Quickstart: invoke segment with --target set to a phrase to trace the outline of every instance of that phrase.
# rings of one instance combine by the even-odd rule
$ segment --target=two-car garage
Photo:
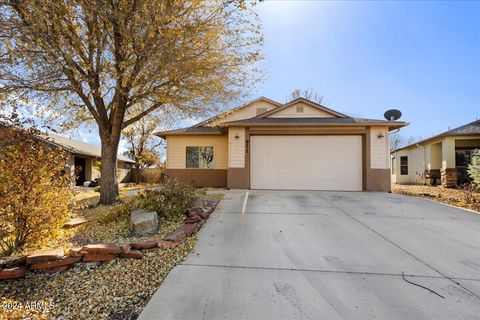
[[[361,191],[363,186],[362,179],[363,158],[362,153],[362,135],[251,135],[250,140],[250,188],[255,189],[315,190]]]

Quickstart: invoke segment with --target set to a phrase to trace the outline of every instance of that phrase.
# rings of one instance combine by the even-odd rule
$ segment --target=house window
[[[400,174],[403,175],[408,175],[408,156],[401,156],[400,159]]]
[[[296,112],[299,113],[303,113],[304,111],[304,107],[302,106],[297,106],[296,108]]]
[[[186,147],[186,168],[213,168],[214,150],[213,146],[194,146],[190,147]]]
[[[256,115],[262,114],[263,113],[267,111],[267,108],[263,107],[259,107],[261,108],[257,108],[256,111]]]
[[[395,167],[396,158],[394,157],[392,157],[391,162],[391,173],[392,175],[396,174],[396,165]]]

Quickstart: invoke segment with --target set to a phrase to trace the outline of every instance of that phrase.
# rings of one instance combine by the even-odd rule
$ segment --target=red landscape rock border
[[[185,223],[166,236],[162,241],[155,241],[133,242],[128,246],[121,247],[114,243],[92,244],[86,245],[82,247],[44,251],[27,256],[19,257],[5,262],[0,265],[0,280],[16,279],[25,277],[27,270],[31,270],[52,273],[64,272],[74,265],[80,262],[89,263],[98,263],[107,262],[117,258],[132,258],[139,259],[143,257],[143,251],[157,250],[175,248],[186,238],[196,233],[214,210],[218,204],[218,201],[211,200],[206,202],[201,206],[197,207],[187,211],[186,216]]]

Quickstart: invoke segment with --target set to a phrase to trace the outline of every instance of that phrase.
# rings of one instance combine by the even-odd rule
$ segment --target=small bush
[[[65,172],[67,161],[67,154],[61,149],[46,142],[39,131],[34,129],[24,129],[14,125],[7,125],[0,129],[0,249],[7,255],[15,249],[27,245],[41,245],[46,241],[56,237],[69,216],[74,197],[71,176]]]
[[[469,175],[473,180],[476,186],[476,187],[480,187],[480,149],[477,149],[471,152],[471,164],[468,166],[467,171]]]
[[[128,221],[131,211],[139,208],[157,212],[160,219],[174,219],[182,217],[186,210],[193,207],[200,194],[201,193],[189,185],[176,179],[168,179],[162,184],[158,190],[142,190],[137,197],[128,198],[121,203],[115,206],[108,212],[102,216],[100,220],[105,223],[109,223],[115,221]]]
[[[158,190],[145,190],[139,193],[140,201],[140,207],[149,210],[156,211],[160,217],[178,217],[185,213],[187,209],[193,207],[198,196],[198,193],[192,186],[177,179],[166,179],[165,181]]]

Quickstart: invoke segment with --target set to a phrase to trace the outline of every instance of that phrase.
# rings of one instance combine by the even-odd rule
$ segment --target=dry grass
[[[434,187],[430,186],[414,185],[392,185],[392,191],[393,193],[409,195],[427,198],[440,202],[475,211],[480,212],[480,192],[470,192],[462,189],[452,188],[446,188],[439,186]]]
[[[117,259],[111,262],[93,267],[79,264],[67,271],[56,274],[46,274],[38,272],[28,272],[25,279],[6,281],[0,281],[0,319],[135,319],[172,268],[186,257],[195,244],[195,237],[190,237],[176,248],[147,252],[142,259]],[[49,248],[65,248],[100,242],[114,242],[121,245],[136,241],[159,240],[183,223],[183,215],[169,220],[159,219],[159,232],[149,237],[131,237],[127,218],[102,220],[115,206],[96,206],[79,210],[76,214],[89,218],[97,219],[80,227],[65,231],[63,237],[50,244]],[[45,308],[32,308],[32,303],[42,302]],[[20,254],[26,254],[36,248],[25,248]],[[222,195],[209,195],[208,198],[220,199]],[[7,311],[6,306],[13,307]]]

